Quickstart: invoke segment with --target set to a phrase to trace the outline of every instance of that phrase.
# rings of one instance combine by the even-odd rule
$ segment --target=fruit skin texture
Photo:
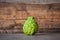
[[[37,32],[38,28],[38,25],[33,16],[32,16],[28,17],[28,18],[24,24],[23,27],[23,32],[27,35],[33,35]]]

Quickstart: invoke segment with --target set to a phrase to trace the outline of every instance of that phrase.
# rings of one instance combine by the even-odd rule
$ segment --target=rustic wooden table
[[[60,33],[51,33],[49,34],[43,34],[31,36],[29,36],[22,34],[0,34],[0,40],[60,40]]]

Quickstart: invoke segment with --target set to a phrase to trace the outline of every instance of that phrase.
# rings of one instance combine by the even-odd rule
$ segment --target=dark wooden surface
[[[60,33],[52,33],[48,34],[50,33],[47,33],[43,34],[37,34],[33,36],[29,36],[22,34],[0,34],[0,40],[60,40]]]

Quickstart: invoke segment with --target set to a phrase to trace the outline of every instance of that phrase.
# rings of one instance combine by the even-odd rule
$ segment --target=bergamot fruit
[[[28,18],[25,22],[23,26],[23,32],[27,35],[34,35],[36,33],[38,29],[38,25],[36,21],[33,16],[32,16],[28,17]]]

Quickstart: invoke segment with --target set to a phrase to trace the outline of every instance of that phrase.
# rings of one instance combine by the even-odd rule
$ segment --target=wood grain
[[[20,33],[20,30],[22,33],[22,28],[24,23],[29,16],[34,16],[39,26],[39,31],[37,32],[40,32],[40,29],[44,31],[49,31],[49,30],[53,28],[56,32],[57,31],[56,28],[60,28],[60,4],[28,4],[20,3],[22,4],[16,3],[18,4],[10,3],[0,3],[0,33],[15,33],[13,32],[18,33]],[[51,31],[52,31],[53,30],[51,30]]]

